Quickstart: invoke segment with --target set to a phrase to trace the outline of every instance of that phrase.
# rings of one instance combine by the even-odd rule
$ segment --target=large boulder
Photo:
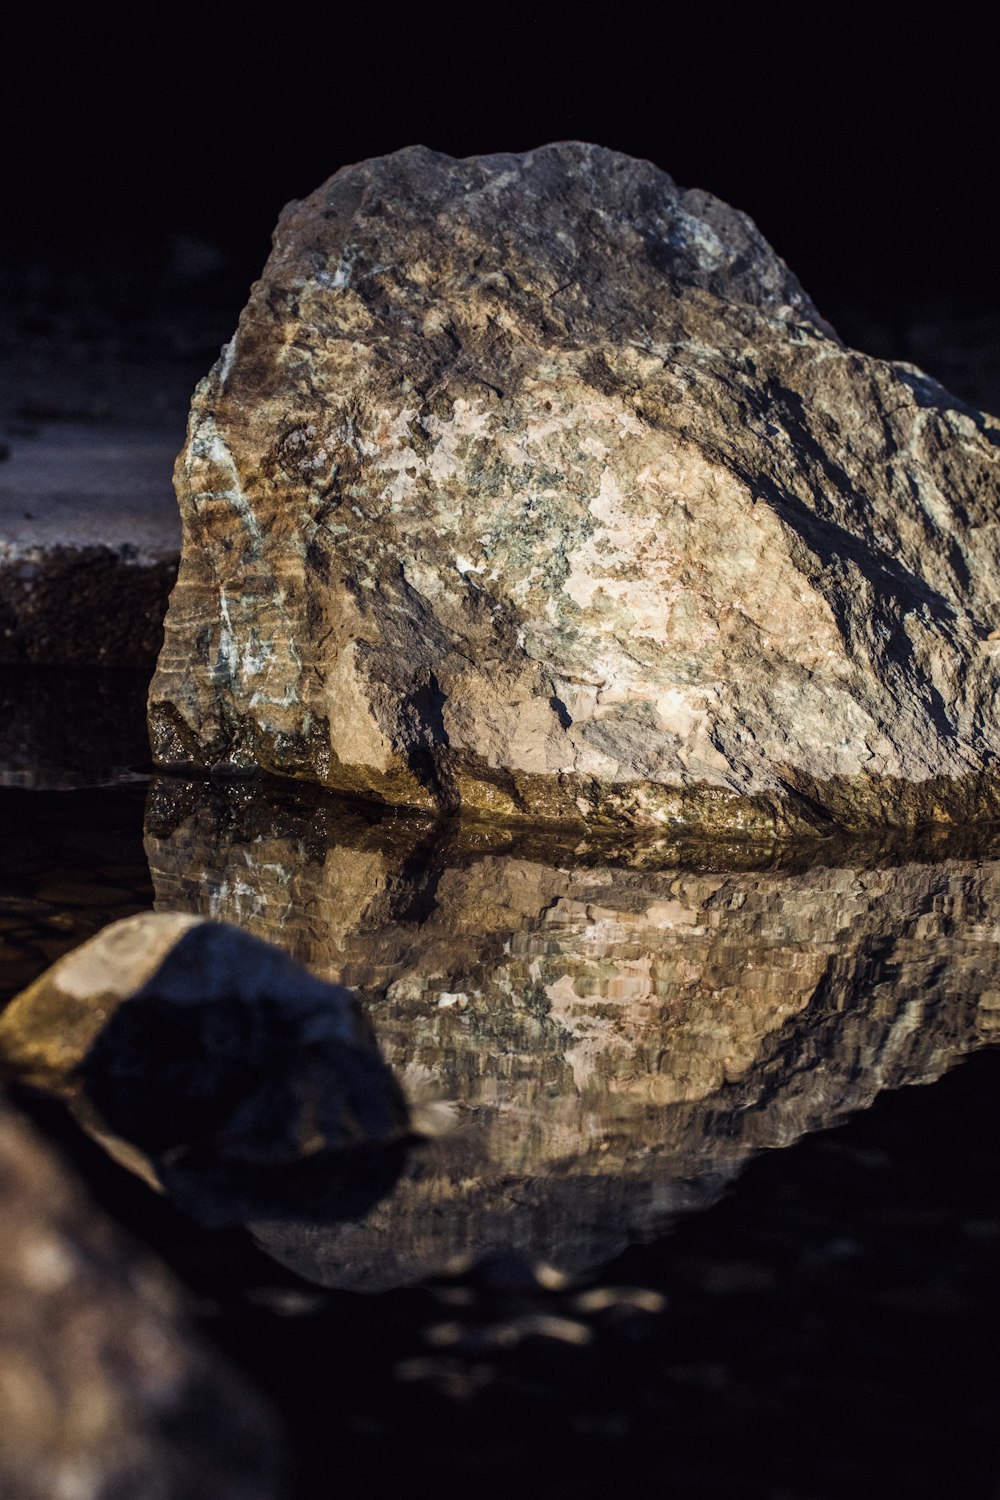
[[[427,809],[655,827],[669,822],[773,836],[819,828],[952,819],[1000,812],[990,773],[1000,746],[998,427],[916,370],[845,349],[748,218],[701,191],[683,191],[659,168],[594,146],[568,142],[527,153],[457,160],[417,147],[344,169],[280,218],[272,254],[231,341],[196,393],[176,480],[184,527],[184,554],[149,703],[153,754],[162,765],[268,770]]]

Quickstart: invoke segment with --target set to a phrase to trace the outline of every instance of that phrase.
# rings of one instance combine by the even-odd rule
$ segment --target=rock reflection
[[[274,1256],[322,1284],[376,1288],[404,1283],[462,1256],[514,1248],[574,1271],[603,1261],[631,1241],[657,1234],[674,1215],[712,1202],[755,1151],[780,1146],[870,1103],[881,1089],[933,1080],[970,1050],[1000,1038],[1000,860],[844,858],[830,848],[825,865],[733,868],[666,868],[638,851],[632,864],[594,849],[577,850],[473,829],[449,836],[404,819],[363,814],[334,802],[199,786],[165,779],[152,788],[146,841],[160,908],[224,918],[279,944],[323,975],[362,992],[386,1056],[412,1088],[452,1101],[455,1131],[412,1163],[391,1197],[358,1222],[326,1228],[289,1223],[257,1226],[258,1238]]]

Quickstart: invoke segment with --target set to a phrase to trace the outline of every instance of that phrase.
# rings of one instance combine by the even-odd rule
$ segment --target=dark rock
[[[369,1025],[348,989],[318,980],[280,951],[228,925],[148,913],[114,924],[64,958],[9,1004],[0,1019],[0,1064],[17,1078],[66,1097],[79,1120],[119,1159],[165,1187],[180,1204],[208,1224],[274,1217],[326,1221],[363,1212],[390,1187],[400,1169],[411,1134],[405,1102],[392,1074],[381,1060]]]
[[[209,1500],[275,1500],[282,1493],[276,1424],[260,1399],[192,1337],[182,1299],[164,1271],[114,1229],[31,1129],[0,1100],[0,1208],[4,1227],[0,1242],[0,1491],[6,1500]]]

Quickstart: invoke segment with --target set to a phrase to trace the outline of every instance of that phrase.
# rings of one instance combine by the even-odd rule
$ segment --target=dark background
[[[309,192],[341,164],[418,141],[455,155],[529,147],[560,137],[590,139],[655,161],[683,184],[703,186],[750,213],[830,318],[876,325],[875,340],[903,341],[906,321],[929,310],[998,316],[997,52],[991,30],[952,7],[921,23],[908,6],[881,22],[875,9],[607,6],[588,22],[581,8],[411,7],[397,20],[388,9],[272,7],[264,21],[252,20],[238,6],[150,5],[125,17],[92,5],[58,17],[44,6],[8,6],[2,84],[4,114],[0,264],[10,278],[45,270],[89,276],[108,296],[160,297],[179,276],[209,270],[236,309],[266,256],[271,228],[284,201]]]
[[[281,3],[257,23],[237,6],[145,6],[124,17],[92,4],[67,13],[7,2],[0,22],[0,358],[44,383],[53,361],[75,353],[90,385],[127,346],[131,381],[137,344],[158,361],[166,344],[184,357],[165,416],[179,420],[197,370],[207,369],[263,263],[278,210],[348,162],[418,141],[453,154],[528,148],[554,138],[584,138],[654,160],[684,184],[702,186],[749,212],[843,334],[869,351],[916,358],[1000,411],[997,50],[991,30],[953,5],[920,23],[911,8],[861,9],[607,6],[589,23],[579,8],[413,7],[401,23],[386,9],[308,11]],[[414,1450],[432,1465],[437,1494],[527,1483],[511,1431],[566,1460],[549,1487],[581,1490],[591,1467],[604,1491],[642,1459],[670,1492],[707,1495],[758,1494],[996,1494],[996,1056],[987,1057],[934,1090],[902,1090],[840,1132],[758,1162],[733,1198],[658,1246],[636,1247],[607,1277],[669,1289],[671,1322],[639,1352],[628,1342],[542,1384],[534,1367],[505,1374],[492,1446],[455,1406],[386,1399],[392,1358],[421,1352],[420,1323],[440,1314],[428,1292],[412,1293],[410,1314],[342,1298],[316,1320],[234,1316],[213,1331],[288,1411],[325,1490],[352,1456],[369,1467],[405,1465],[404,1490],[413,1494]],[[600,1418],[631,1402],[639,1417],[617,1446],[578,1438],[581,1389]],[[198,1255],[173,1222],[151,1234],[148,1194],[132,1224],[190,1275]],[[224,1245],[202,1290],[236,1300],[241,1289]],[[33,801],[24,847],[36,861],[51,849]],[[105,1200],[128,1221],[120,1179]],[[40,375],[18,352],[17,339],[38,350]],[[745,1279],[733,1295],[719,1290],[733,1266]],[[62,807],[51,828],[79,840]],[[970,368],[971,349],[995,351],[986,367]],[[65,733],[64,690],[53,715]]]

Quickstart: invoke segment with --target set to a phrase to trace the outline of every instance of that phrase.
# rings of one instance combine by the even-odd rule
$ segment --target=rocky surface
[[[994,815],[1000,601],[997,426],[911,366],[870,359],[843,346],[747,218],[701,191],[683,191],[653,165],[572,142],[517,155],[455,160],[417,147],[346,169],[281,216],[270,260],[221,359],[197,390],[176,478],[186,541],[149,706],[154,753],[162,764],[269,770],[432,810],[651,826],[675,823],[761,835]]]
[[[61,959],[11,1002],[0,1016],[0,1072],[65,1097],[78,1119],[111,1153],[209,1224],[301,1214],[321,1221],[363,1211],[390,1186],[401,1164],[409,1132],[408,1112],[396,1081],[380,1057],[368,1023],[348,990],[316,979],[278,950],[231,926],[186,915],[144,913],[114,923]]]
[[[0,1207],[4,1227],[0,1242],[0,1488],[6,1500],[106,1500],[127,1495],[130,1500],[273,1500],[280,1492],[275,1424],[259,1399],[192,1339],[179,1292],[151,1258],[127,1242],[108,1222],[31,1129],[0,1100]]]
[[[791,867],[646,869],[542,841],[509,839],[506,847],[438,837],[416,820],[366,818],[332,801],[308,803],[202,790],[165,778],[151,800],[147,844],[160,909],[226,918],[281,944],[319,973],[360,992],[387,1057],[425,1113],[436,1111],[451,1128],[417,1158],[391,1196],[362,1221],[332,1230],[276,1221],[257,1229],[262,1244],[303,1274],[334,1285],[388,1286],[415,1279],[462,1257],[514,1250],[578,1273],[716,1198],[751,1157],[868,1106],[880,1090],[935,1079],[966,1053],[1000,1038],[1000,994],[996,988],[1000,867],[995,858],[893,861],[892,854]]]

